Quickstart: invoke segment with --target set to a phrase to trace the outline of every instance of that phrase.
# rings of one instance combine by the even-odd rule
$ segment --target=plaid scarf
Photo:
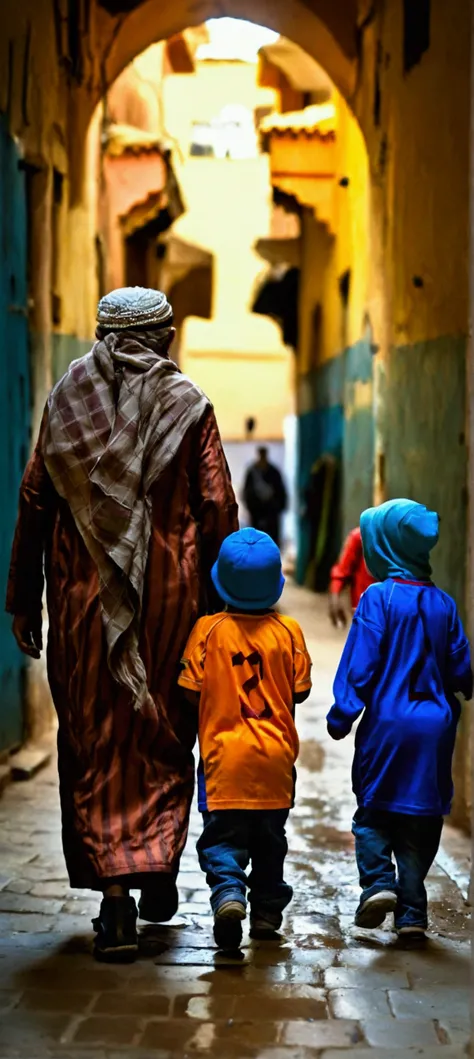
[[[137,710],[154,704],[148,691],[145,667],[139,652],[141,606],[151,530],[150,490],[175,456],[187,431],[200,420],[210,404],[204,394],[163,354],[164,331],[136,332],[110,333],[96,343],[90,353],[73,363],[50,395],[43,451],[46,466],[57,492],[67,501],[78,529],[99,573],[99,591],[107,645],[108,666],[115,680],[130,689]]]

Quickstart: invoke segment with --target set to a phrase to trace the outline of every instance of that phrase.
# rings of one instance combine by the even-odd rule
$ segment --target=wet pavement
[[[140,958],[133,966],[113,967],[95,964],[91,957],[91,917],[97,913],[97,901],[88,891],[70,891],[62,859],[56,774],[53,766],[29,783],[10,786],[0,801],[0,1056],[5,1059],[53,1056],[62,1059],[115,1059],[119,1057],[241,1059],[338,1059],[356,1053],[359,1059],[402,1059],[407,1056],[451,1058],[463,1056],[468,1039],[469,911],[465,899],[468,842],[450,831],[430,877],[431,920],[429,940],[425,950],[405,950],[390,929],[362,933],[351,924],[359,893],[350,830],[353,800],[350,788],[351,740],[335,744],[327,738],[324,717],[331,699],[331,683],[344,638],[329,629],[324,602],[301,590],[288,588],[284,607],[302,622],[313,659],[314,693],[298,711],[301,742],[296,806],[289,825],[288,880],[296,890],[278,942],[245,942],[239,958],[221,956],[214,948],[206,885],[193,851],[201,822],[195,810],[179,882],[182,900],[179,915],[169,927],[142,929]]]

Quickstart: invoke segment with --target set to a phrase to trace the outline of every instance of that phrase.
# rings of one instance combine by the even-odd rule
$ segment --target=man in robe
[[[159,923],[171,919],[178,907],[176,878],[186,838],[194,783],[193,749],[196,724],[182,701],[177,682],[181,655],[196,619],[217,606],[209,574],[225,537],[238,528],[236,503],[213,409],[203,392],[181,373],[168,355],[174,336],[172,309],[163,293],[138,287],[115,290],[99,302],[95,345],[86,356],[73,363],[49,396],[36,448],[24,475],[8,585],[7,610],[14,616],[13,632],[22,651],[34,658],[40,657],[44,574],[49,624],[47,655],[49,682],[59,721],[58,750],[64,850],[71,886],[102,891],[103,898],[96,926],[95,956],[105,960],[132,960],[137,952],[137,907],[128,890],[140,888],[139,918]]]

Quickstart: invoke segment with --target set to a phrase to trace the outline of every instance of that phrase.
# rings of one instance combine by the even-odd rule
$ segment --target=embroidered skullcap
[[[99,301],[97,315],[97,322],[99,326],[113,331],[134,327],[155,327],[171,325],[173,314],[172,308],[163,292],[136,286],[115,289]]]

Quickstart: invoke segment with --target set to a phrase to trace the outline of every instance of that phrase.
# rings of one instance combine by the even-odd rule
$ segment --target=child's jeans
[[[395,928],[411,926],[427,927],[427,896],[424,882],[439,848],[443,822],[443,817],[418,816],[361,808],[357,810],[353,822],[352,830],[355,837],[356,856],[362,890],[361,903],[373,895],[383,890],[394,891],[399,898],[395,916]],[[398,871],[398,879],[392,859],[393,853]]]
[[[249,886],[249,899],[252,917],[264,918],[276,929],[280,928],[284,908],[290,903],[293,895],[292,888],[284,881],[283,872],[285,859],[288,849],[285,828],[289,810],[240,810],[220,810],[203,813],[204,830],[197,844],[200,866],[206,874],[211,891],[211,906],[214,913],[227,901],[237,901],[246,906],[246,891]],[[247,878],[245,871],[250,862],[252,867],[251,875]]]

